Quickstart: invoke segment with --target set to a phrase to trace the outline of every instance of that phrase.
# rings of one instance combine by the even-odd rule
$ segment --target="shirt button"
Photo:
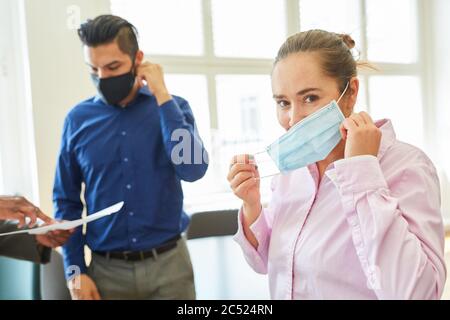
[[[134,212],[129,212],[129,214],[130,216],[134,216]]]
[[[125,131],[123,131],[121,132],[122,136],[126,136],[127,134],[127,132]]]
[[[135,239],[134,237],[132,240],[133,243],[136,243],[137,241],[136,237]]]
[[[132,187],[129,183],[126,187],[129,191]]]
[[[124,158],[124,162],[128,162],[130,160],[128,158]]]

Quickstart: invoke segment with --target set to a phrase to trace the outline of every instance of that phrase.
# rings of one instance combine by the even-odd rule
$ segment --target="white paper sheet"
[[[29,229],[0,234],[0,237],[3,236],[27,233],[36,235],[40,234],[44,234],[50,231],[61,230],[69,230],[75,228],[84,224],[84,223],[88,223],[117,212],[123,207],[124,203],[123,201],[114,205],[92,214],[87,216],[88,217],[71,221],[67,221],[46,226]]]

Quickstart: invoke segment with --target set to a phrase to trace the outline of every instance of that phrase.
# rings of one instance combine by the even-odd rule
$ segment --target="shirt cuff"
[[[245,255],[246,259],[249,263],[257,272],[263,273],[267,272],[266,268],[268,255],[267,242],[268,235],[270,231],[267,225],[263,208],[257,220],[250,226],[250,230],[254,233],[254,235],[258,242],[258,247],[256,250],[253,246],[248,240],[245,235],[243,227],[243,209],[241,208],[238,214],[238,230],[233,238],[241,247]]]
[[[388,188],[388,186],[380,166],[379,160],[374,156],[359,156],[337,161],[334,165],[335,169],[335,181],[342,195],[343,194],[354,194],[371,190],[384,189]]]
[[[70,257],[65,256],[64,259],[64,264],[65,274],[66,280],[68,280],[78,273],[85,274],[87,273],[87,268],[86,264],[84,260],[84,256],[85,255],[81,254],[79,256],[75,256],[75,255],[69,258]]]
[[[262,253],[266,251],[262,248],[266,248],[267,246],[268,237],[267,236],[270,232],[266,219],[265,211],[263,208],[259,216],[249,228],[253,233],[258,242],[258,249],[257,249],[260,254],[264,254]]]

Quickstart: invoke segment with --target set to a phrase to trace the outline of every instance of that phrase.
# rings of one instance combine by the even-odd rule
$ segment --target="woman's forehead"
[[[297,54],[293,54],[280,61],[275,65],[272,75],[272,86],[274,91],[297,91],[309,87],[320,88],[333,86],[336,82],[334,79],[328,76],[323,72],[318,55],[313,53],[299,53]]]

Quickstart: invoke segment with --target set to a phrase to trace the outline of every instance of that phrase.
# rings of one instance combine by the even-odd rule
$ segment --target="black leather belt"
[[[113,252],[104,252],[94,251],[94,253],[107,258],[108,259],[118,259],[128,261],[141,261],[150,258],[157,258],[159,254],[166,252],[176,247],[179,239],[181,239],[181,235],[177,235],[177,236],[171,239],[159,246],[152,249],[148,251],[135,251]]]

